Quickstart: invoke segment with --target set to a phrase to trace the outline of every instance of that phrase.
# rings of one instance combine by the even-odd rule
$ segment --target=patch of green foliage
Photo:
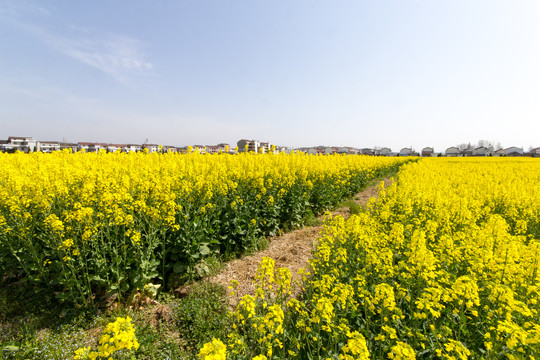
[[[340,207],[346,208],[345,207],[349,208],[349,212],[351,216],[352,215],[359,214],[365,211],[364,207],[359,204],[350,198],[349,200],[342,201],[339,206]]]
[[[180,333],[187,350],[194,350],[200,347],[206,342],[211,341],[213,337],[222,339],[226,338],[231,326],[231,322],[228,316],[228,309],[226,293],[225,289],[220,285],[208,283],[201,283],[193,285],[187,297],[181,299],[170,305],[174,324]]]

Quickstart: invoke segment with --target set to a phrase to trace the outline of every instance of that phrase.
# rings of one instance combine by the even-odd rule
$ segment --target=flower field
[[[378,200],[371,203],[367,212],[353,216],[346,221],[339,217],[327,219],[309,270],[304,270],[303,295],[298,299],[290,298],[291,276],[287,269],[275,269],[273,260],[265,257],[256,275],[256,295],[243,297],[232,316],[235,330],[225,339],[215,339],[200,349],[200,359],[477,359],[540,359],[540,181],[540,161],[533,159],[467,159],[425,159],[402,167],[395,182],[386,189],[381,188]]]
[[[308,219],[356,193],[372,179],[394,171],[408,159],[354,156],[256,155],[254,154],[230,155],[114,153],[64,153],[0,154],[0,277],[4,284],[16,284],[20,287],[54,292],[57,298],[68,303],[87,304],[108,297],[118,296],[123,299],[136,292],[155,293],[159,287],[205,274],[205,259],[214,256],[229,258],[258,247],[260,238],[277,234],[280,230],[298,227]]]

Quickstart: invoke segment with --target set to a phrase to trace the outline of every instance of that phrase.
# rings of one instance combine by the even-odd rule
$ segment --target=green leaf
[[[120,283],[120,290],[125,292],[126,291],[130,290],[129,289],[129,283],[125,282],[124,281],[121,285]]]
[[[160,265],[160,261],[157,259],[153,259],[151,260],[150,261],[150,266],[156,268],[154,267],[158,267]]]
[[[199,248],[199,253],[204,256],[210,254],[210,248],[205,244],[201,244]]]
[[[14,352],[19,351],[20,349],[19,347],[12,345],[8,345],[3,348],[3,351]]]
[[[102,278],[96,275],[96,276],[91,277],[90,280],[92,282],[94,282],[100,285],[102,285],[106,283],[106,281]]]
[[[176,262],[173,267],[173,270],[175,274],[178,274],[183,273],[186,271],[187,267],[187,265],[181,262]]]

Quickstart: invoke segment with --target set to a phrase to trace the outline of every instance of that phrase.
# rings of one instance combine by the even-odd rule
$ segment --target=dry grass
[[[253,282],[258,266],[263,257],[270,257],[276,262],[276,268],[285,267],[290,270],[294,281],[299,279],[298,270],[307,267],[316,240],[322,228],[322,225],[295,230],[277,237],[271,238],[267,249],[245,257],[228,262],[218,274],[208,278],[206,281],[219,284],[225,287],[230,295],[230,290],[228,290],[231,280],[236,280],[239,284],[234,297],[229,296],[230,306],[235,307],[238,300],[243,296],[247,294],[255,295],[255,288]],[[377,183],[354,196],[353,201],[365,208],[370,198],[377,197]],[[347,219],[350,215],[349,208],[343,207],[332,211],[332,216],[341,216]],[[390,179],[384,179],[385,186],[390,185]],[[296,289],[293,294],[296,295],[300,292]]]

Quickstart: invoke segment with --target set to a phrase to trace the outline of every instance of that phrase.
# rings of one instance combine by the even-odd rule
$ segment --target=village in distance
[[[540,157],[540,147],[531,147],[526,151],[522,148],[514,146],[504,148],[499,144],[495,145],[488,141],[481,140],[476,144],[463,144],[449,147],[443,152],[435,152],[433,147],[425,147],[419,151],[411,147],[403,148],[396,152],[387,147],[361,148],[351,147],[321,146],[295,148],[272,145],[268,142],[244,139],[239,140],[234,148],[225,142],[215,145],[193,145],[180,147],[159,145],[146,142],[142,144],[118,144],[94,142],[81,142],[73,143],[54,141],[43,141],[30,137],[9,136],[7,140],[0,140],[0,152],[49,152],[70,149],[74,152],[82,151],[89,152],[97,152],[101,151],[112,152],[120,151],[125,152],[146,152],[150,153],[159,152],[178,152],[183,153],[195,151],[208,154],[221,153],[227,153],[234,154],[244,152],[264,153],[297,152],[316,155],[346,154],[351,155],[390,156],[411,156],[434,157],[444,156],[451,157],[482,156],[521,156]]]

